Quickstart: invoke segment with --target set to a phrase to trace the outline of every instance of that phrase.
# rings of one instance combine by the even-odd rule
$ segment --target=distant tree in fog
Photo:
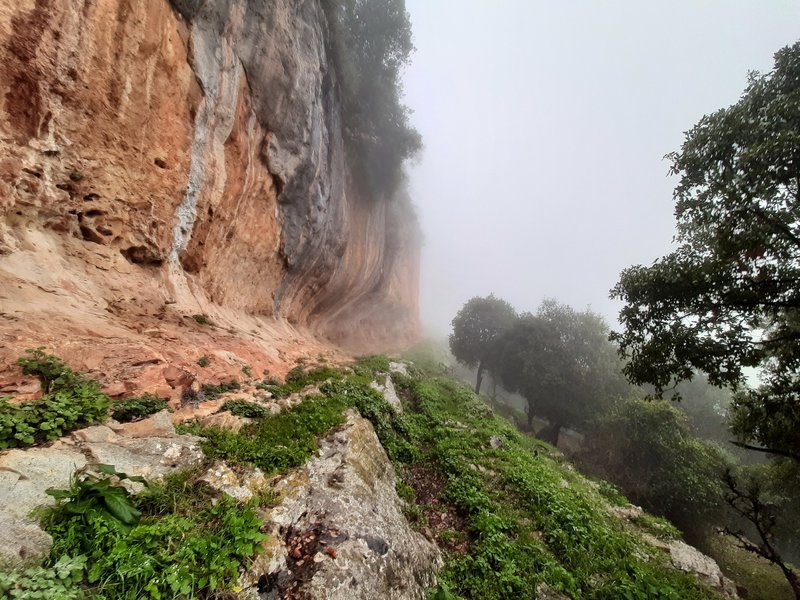
[[[452,321],[453,331],[449,337],[449,345],[452,353],[458,362],[468,367],[477,369],[475,392],[480,393],[484,370],[488,369],[494,373],[495,341],[504,332],[511,327],[517,318],[516,311],[509,303],[492,295],[485,297],[474,297],[465,304]]]
[[[546,418],[551,424],[543,436],[555,444],[562,426],[581,426],[610,404],[613,398],[628,391],[628,386],[621,374],[621,364],[615,348],[608,340],[609,328],[601,316],[590,311],[579,312],[554,300],[544,300],[536,314],[523,314],[508,331],[501,336],[496,343],[497,373],[504,388],[520,393],[528,401],[528,427],[536,415]]]

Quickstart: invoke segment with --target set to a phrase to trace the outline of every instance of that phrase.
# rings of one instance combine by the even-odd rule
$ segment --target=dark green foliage
[[[589,444],[582,455],[581,464],[592,474],[614,482],[633,502],[658,515],[665,516],[674,522],[696,543],[701,540],[714,523],[722,523],[723,490],[721,478],[730,460],[718,447],[693,436],[686,416],[666,401],[625,400],[619,402],[607,413],[600,417],[588,434]]]
[[[74,372],[59,359],[46,354],[40,349],[26,351],[28,356],[18,360],[25,373],[39,377],[45,392],[41,399],[15,405],[0,397],[0,449],[30,445],[56,439],[78,427],[105,421],[111,400],[100,391],[100,386],[94,381]]]
[[[343,113],[345,138],[349,155],[358,181],[367,193],[380,197],[390,197],[402,180],[402,167],[404,160],[413,156],[421,147],[421,137],[409,122],[409,110],[402,102],[401,74],[413,51],[411,27],[404,0],[326,0],[323,2],[332,32],[333,56],[344,108]]]
[[[226,429],[210,428],[197,428],[197,432],[207,439],[200,444],[207,457],[223,459],[231,463],[245,463],[257,466],[267,475],[301,465],[313,454],[317,447],[317,438],[335,426],[343,422],[342,412],[347,405],[339,399],[329,399],[317,396],[308,398],[295,407],[277,414],[268,416],[235,432]]]
[[[239,390],[241,386],[239,382],[233,379],[227,382],[222,382],[218,384],[201,384],[201,390],[205,397],[210,400],[214,399],[220,395],[226,393]]]
[[[220,410],[223,411],[229,411],[234,415],[249,418],[262,418],[271,414],[271,411],[267,408],[257,403],[241,399],[227,400]]]
[[[204,355],[199,358],[196,361],[198,365],[204,368],[210,365],[210,358],[206,355]]]
[[[91,467],[102,475],[97,475],[85,469],[76,472],[73,476],[68,490],[47,489],[47,493],[57,500],[57,507],[50,512],[50,522],[52,523],[64,518],[81,520],[87,526],[96,519],[104,519],[113,527],[125,529],[139,522],[141,514],[133,505],[132,497],[128,490],[117,483],[126,479],[147,485],[143,478],[117,472],[112,465],[98,464]]]
[[[800,117],[800,42],[776,52],[774,70],[766,75],[752,74],[742,97],[736,104],[704,117],[687,135],[680,151],[671,154],[672,172],[681,178],[675,191],[678,249],[649,266],[634,265],[623,272],[611,295],[626,303],[619,316],[625,331],[616,335],[621,351],[631,358],[624,371],[633,383],[652,383],[658,396],[679,380],[691,379],[696,370],[705,372],[713,385],[737,388],[745,384],[745,368],[760,366],[765,376],[761,389],[743,392],[733,404],[734,430],[741,443],[800,460],[800,415],[797,398],[800,393],[800,253],[800,161],[798,157],[798,125]]]
[[[449,337],[450,350],[458,362],[472,368],[477,367],[476,393],[480,392],[484,368],[493,372],[500,365],[492,359],[497,357],[495,345],[498,338],[513,326],[517,318],[516,312],[510,304],[492,294],[485,298],[475,297],[469,300],[459,311],[452,321],[453,331]]]
[[[62,555],[51,567],[44,567],[38,566],[6,573],[0,571],[0,597],[23,600],[79,600],[86,597],[80,585],[84,579],[86,556],[71,557]]]
[[[248,365],[244,365],[241,369],[242,373],[249,379],[252,379],[253,375],[252,369],[253,368]]]
[[[51,554],[57,566],[63,556],[80,556],[88,562],[84,584],[93,597],[133,600],[144,598],[195,598],[215,591],[224,592],[236,582],[240,565],[254,555],[265,536],[258,531],[262,523],[252,506],[239,504],[225,495],[213,502],[208,490],[190,482],[191,475],[181,474],[151,488],[135,500],[137,507],[130,505],[134,500],[121,488],[112,484],[100,490],[98,480],[60,493],[61,502],[45,518],[46,529],[55,538]],[[142,515],[133,523],[123,523],[109,509],[107,500],[114,490],[126,499],[131,514]],[[181,500],[173,502],[179,491]]]
[[[561,426],[582,426],[608,406],[615,397],[626,392],[629,388],[621,374],[622,363],[617,357],[615,348],[608,340],[608,327],[602,317],[590,311],[578,312],[553,300],[544,300],[536,314],[525,313],[496,340],[492,347],[500,363],[495,370],[504,388],[521,394],[528,402],[528,425],[530,429],[534,415],[546,418],[552,425],[546,435],[539,433],[546,440],[556,444]]]
[[[115,403],[112,409],[112,418],[120,422],[130,422],[159,412],[168,408],[167,401],[153,394],[148,393],[138,397],[131,398]]]
[[[195,314],[191,316],[197,323],[201,325],[214,326],[213,321],[205,314]]]

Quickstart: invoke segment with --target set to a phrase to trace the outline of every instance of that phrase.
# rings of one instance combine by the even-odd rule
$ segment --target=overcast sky
[[[734,103],[744,88],[748,70],[769,71],[774,51],[800,38],[800,0],[408,0],[417,50],[405,76],[406,101],[426,146],[419,162],[411,167],[411,188],[426,237],[423,250],[421,306],[423,323],[430,334],[444,335],[455,312],[471,296],[495,293],[521,310],[534,310],[546,295],[580,308],[590,307],[615,324],[619,305],[607,297],[622,268],[637,263],[648,264],[669,250],[674,229],[672,194],[675,181],[667,176],[666,153],[680,148],[684,133],[703,115]]]

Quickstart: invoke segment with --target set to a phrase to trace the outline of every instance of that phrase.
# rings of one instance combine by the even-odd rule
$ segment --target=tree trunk
[[[534,406],[532,401],[528,400],[527,419],[527,431],[533,433]]]
[[[492,389],[491,398],[495,403],[497,400],[497,382],[496,378],[493,373],[492,378]]]
[[[561,422],[553,422],[546,427],[541,433],[538,437],[543,440],[548,442],[557,447],[560,431],[563,426]]]
[[[478,367],[477,373],[477,377],[475,391],[476,394],[480,394],[480,390],[483,378],[483,374],[484,366],[483,361],[480,361]]]

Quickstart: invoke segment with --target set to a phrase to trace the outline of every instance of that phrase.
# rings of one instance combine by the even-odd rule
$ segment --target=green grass
[[[777,566],[739,547],[734,539],[729,536],[719,536],[711,540],[710,552],[725,574],[746,590],[748,600],[794,600],[794,595],[785,577]]]
[[[299,466],[311,457],[317,447],[317,438],[344,421],[342,413],[348,404],[343,402],[319,396],[309,398],[293,408],[274,415],[267,416],[256,423],[245,426],[238,432],[220,428],[204,428],[196,426],[189,430],[204,437],[201,447],[205,455],[211,459],[223,459],[232,464],[250,464],[258,467],[267,475]]]
[[[241,388],[241,384],[233,378],[229,381],[216,384],[201,384],[201,391],[209,401],[215,399],[220,395],[232,391],[237,391]]]
[[[521,434],[507,421],[497,416],[466,387],[451,380],[430,375],[435,368],[429,362],[427,375],[417,371],[411,377],[393,376],[405,406],[404,430],[401,434],[418,452],[411,458],[439,471],[446,481],[447,499],[464,518],[465,531],[445,533],[449,536],[462,534],[472,541],[467,552],[448,555],[437,597],[460,599],[496,599],[529,597],[541,582],[576,599],[697,600],[716,597],[691,577],[668,566],[666,556],[645,543],[640,536],[606,513],[606,499],[548,446]],[[505,440],[501,448],[493,449],[488,442],[493,435]]]

